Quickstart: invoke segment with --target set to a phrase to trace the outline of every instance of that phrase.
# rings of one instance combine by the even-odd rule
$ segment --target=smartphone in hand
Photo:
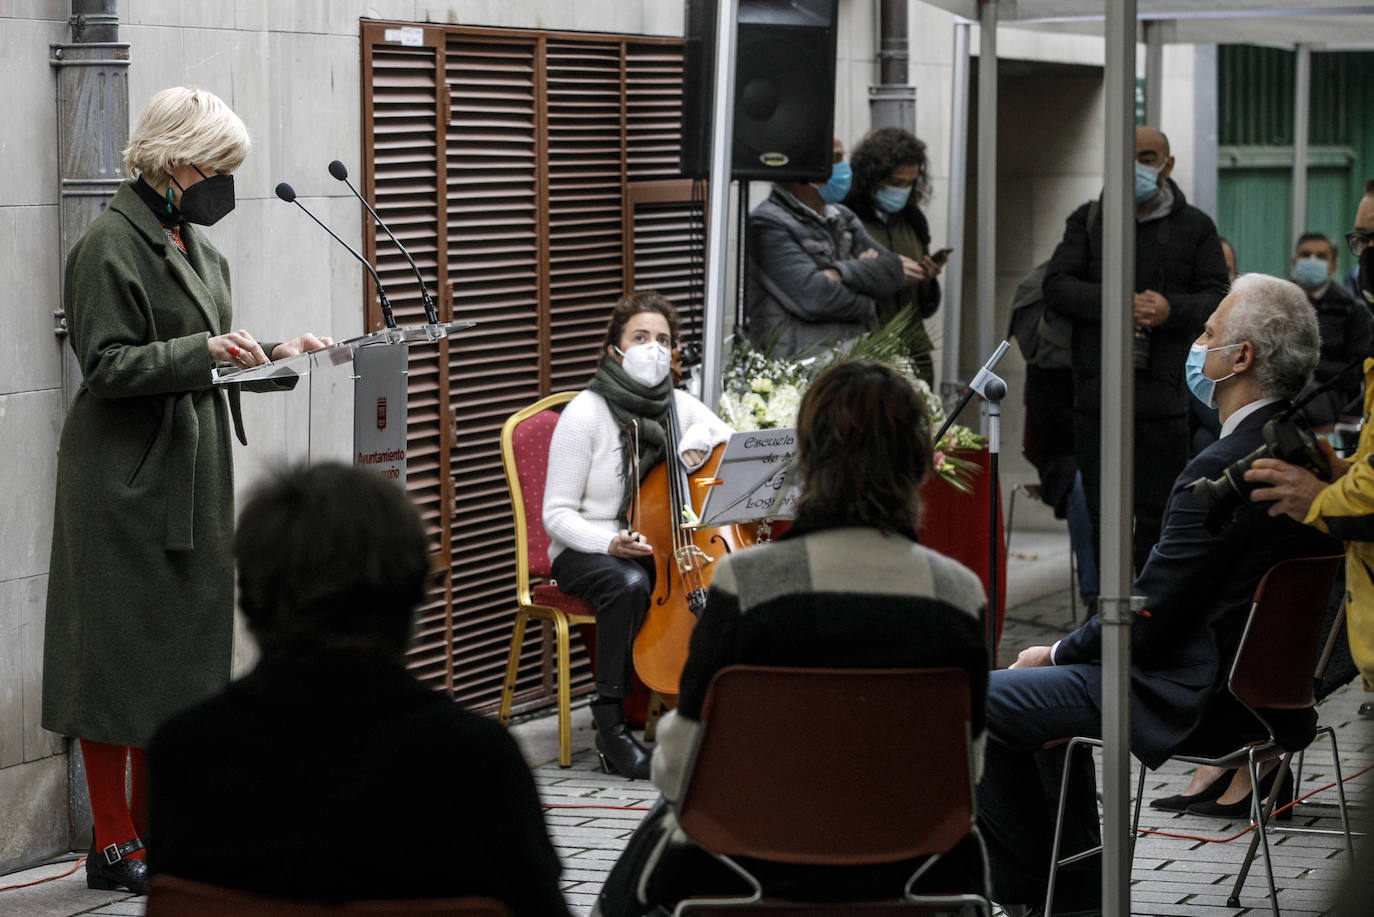
[[[946,263],[950,254],[954,249],[946,247],[935,252],[931,257],[935,263],[943,267]]]

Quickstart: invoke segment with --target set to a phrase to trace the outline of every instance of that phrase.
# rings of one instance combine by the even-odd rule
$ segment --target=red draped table
[[[972,493],[964,493],[934,475],[922,486],[922,515],[918,533],[922,544],[960,562],[977,574],[983,583],[985,594],[989,593],[989,489],[991,485],[988,449],[953,452],[956,457],[978,465],[971,481]],[[1000,643],[1006,596],[1006,558],[1003,535],[1002,508],[999,494],[996,536],[999,540],[998,565],[997,637]]]

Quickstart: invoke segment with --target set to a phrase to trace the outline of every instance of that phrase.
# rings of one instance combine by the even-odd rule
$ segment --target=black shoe
[[[634,779],[650,779],[650,754],[633,736],[626,725],[620,699],[594,700],[591,709],[596,728],[595,744],[603,771],[607,773],[615,773]]]
[[[1242,800],[1231,804],[1223,804],[1216,801],[1199,802],[1189,806],[1186,810],[1188,814],[1217,818],[1251,818],[1251,794],[1247,794]],[[1294,800],[1293,774],[1290,770],[1285,776],[1284,782],[1275,802],[1275,809],[1286,806]],[[1260,780],[1261,799],[1267,796],[1272,788],[1277,772],[1276,768]],[[1287,821],[1292,819],[1292,811],[1291,806],[1271,816],[1273,820]]]
[[[148,878],[145,859],[131,859],[128,855],[144,848],[142,842],[136,838],[123,844],[109,846],[99,851],[93,844],[86,860],[86,876],[89,889],[108,890],[123,888],[137,895],[143,894]]]
[[[1212,801],[1223,795],[1229,784],[1233,772],[1227,771],[1198,793],[1191,795],[1180,794],[1151,800],[1149,804],[1150,808],[1168,811],[1181,812],[1187,811],[1191,805]]]

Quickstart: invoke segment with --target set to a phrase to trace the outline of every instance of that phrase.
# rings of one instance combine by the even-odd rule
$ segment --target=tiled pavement
[[[586,915],[610,867],[655,796],[649,784],[601,774],[593,751],[590,718],[585,707],[574,711],[573,747],[576,751],[571,769],[556,766],[556,721],[549,716],[514,726],[546,805],[548,829],[564,863],[564,890],[574,914]],[[1224,844],[1200,840],[1228,838],[1246,829],[1246,822],[1228,822],[1142,809],[1143,828],[1191,836],[1191,840],[1147,834],[1138,841],[1132,876],[1132,914],[1166,917],[1231,917],[1269,914],[1261,861],[1257,859],[1236,909],[1225,904],[1249,840],[1249,834]],[[1285,916],[1306,917],[1328,913],[1348,863],[1342,839],[1330,835],[1271,835],[1279,902]],[[80,869],[71,876],[24,889],[0,892],[0,915],[19,917],[65,917],[82,914],[116,917],[141,917],[142,901],[125,895],[87,890]],[[1012,658],[1023,645],[1051,642],[1069,629],[1068,592],[1060,591],[1017,604],[1008,615],[1003,642],[1003,656]],[[1354,686],[1347,686],[1322,704],[1323,721],[1336,725],[1345,777],[1374,764],[1374,726],[1354,713],[1365,696]],[[1301,780],[1303,794],[1332,782],[1332,767],[1324,739],[1311,752]],[[1180,791],[1187,783],[1189,768],[1172,763],[1147,778],[1147,799]],[[1338,827],[1340,822],[1332,813],[1300,806],[1292,825]],[[67,864],[37,868],[0,878],[0,886],[31,881],[69,869]],[[1370,795],[1374,772],[1347,781],[1347,794],[1354,803]],[[1324,789],[1312,797],[1310,803],[1334,803],[1335,789]],[[1356,842],[1364,869],[1369,864]]]

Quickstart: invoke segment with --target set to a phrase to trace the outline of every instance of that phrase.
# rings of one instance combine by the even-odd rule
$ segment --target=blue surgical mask
[[[1237,348],[1240,344],[1225,345],[1209,348],[1202,344],[1194,343],[1190,348],[1185,364],[1185,379],[1189,389],[1196,398],[1209,408],[1215,408],[1215,389],[1218,384],[1234,376],[1235,372],[1217,380],[1210,379],[1203,374],[1203,367],[1208,353],[1218,350],[1227,350]]]
[[[912,187],[899,188],[883,185],[874,192],[874,200],[877,207],[887,213],[897,213],[905,207],[910,197]]]
[[[1316,290],[1326,283],[1329,277],[1328,265],[1326,261],[1316,257],[1308,257],[1297,260],[1293,268],[1292,275],[1292,280],[1305,290],[1309,291]]]
[[[852,181],[852,171],[849,162],[842,161],[833,164],[829,180],[818,189],[823,202],[833,204],[842,201],[850,189]]]
[[[1134,176],[1134,197],[1137,204],[1143,204],[1156,194],[1159,190],[1158,177],[1158,170],[1140,163],[1136,161]]]

